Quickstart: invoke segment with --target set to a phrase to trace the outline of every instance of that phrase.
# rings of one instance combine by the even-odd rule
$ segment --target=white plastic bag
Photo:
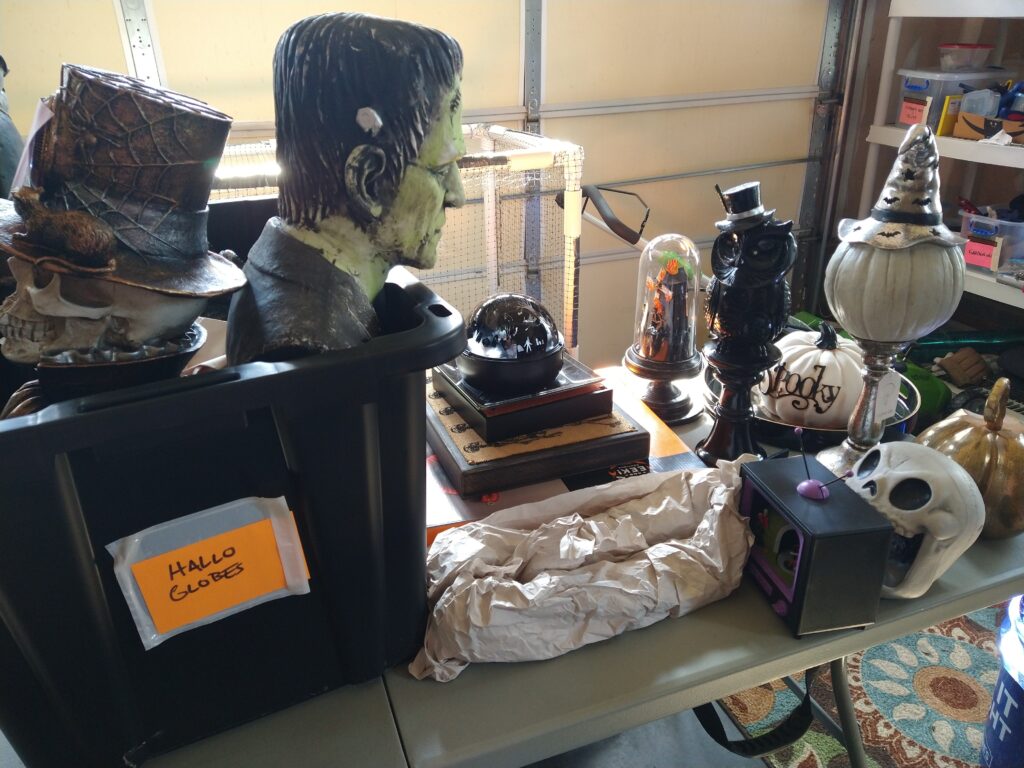
[[[518,661],[548,659],[635,628],[647,626],[669,616],[677,617],[730,594],[738,585],[753,538],[747,524],[738,512],[741,461],[720,463],[719,468],[652,474],[620,481],[497,512],[483,520],[443,532],[435,541],[428,556],[428,598],[432,608],[422,650],[410,665],[410,673],[418,679],[452,680],[472,661]]]

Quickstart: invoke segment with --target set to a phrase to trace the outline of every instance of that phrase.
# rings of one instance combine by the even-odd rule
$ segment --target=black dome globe
[[[467,323],[467,349],[471,354],[481,357],[506,360],[539,357],[549,354],[563,345],[562,338],[549,312],[537,301],[529,296],[511,293],[494,295],[482,302],[472,313]]]
[[[561,353],[564,346],[563,338],[549,312],[536,300],[526,295],[506,293],[489,297],[472,312],[467,322],[467,349],[456,359],[459,369],[467,383],[487,393],[520,394],[538,390],[548,385],[556,378],[561,367]]]

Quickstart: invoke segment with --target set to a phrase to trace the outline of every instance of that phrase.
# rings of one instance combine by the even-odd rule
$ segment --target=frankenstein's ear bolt
[[[379,132],[383,124],[379,114],[372,107],[363,107],[358,110],[356,114],[356,122],[363,131],[369,133],[375,137]]]

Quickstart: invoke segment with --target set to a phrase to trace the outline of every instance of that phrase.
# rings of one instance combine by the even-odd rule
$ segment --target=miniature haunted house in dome
[[[690,239],[678,234],[665,234],[650,241],[641,255],[638,276],[634,341],[624,354],[623,365],[636,376],[651,380],[642,399],[663,421],[669,424],[683,422],[696,417],[702,412],[702,404],[694,403],[689,395],[674,387],[673,380],[691,377],[700,372],[701,360],[695,346],[695,332],[700,271],[698,250]]]

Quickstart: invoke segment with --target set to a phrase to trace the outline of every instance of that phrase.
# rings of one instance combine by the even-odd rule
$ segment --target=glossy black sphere
[[[467,323],[467,349],[471,354],[481,357],[510,360],[543,356],[562,347],[562,338],[549,312],[537,300],[525,295],[506,293],[493,296],[485,300],[472,312]]]
[[[524,393],[539,390],[553,381],[561,368],[561,354],[565,343],[550,313],[538,302],[529,296],[507,293],[488,298],[473,311],[467,322],[467,349],[456,361],[466,382],[485,392]]]

